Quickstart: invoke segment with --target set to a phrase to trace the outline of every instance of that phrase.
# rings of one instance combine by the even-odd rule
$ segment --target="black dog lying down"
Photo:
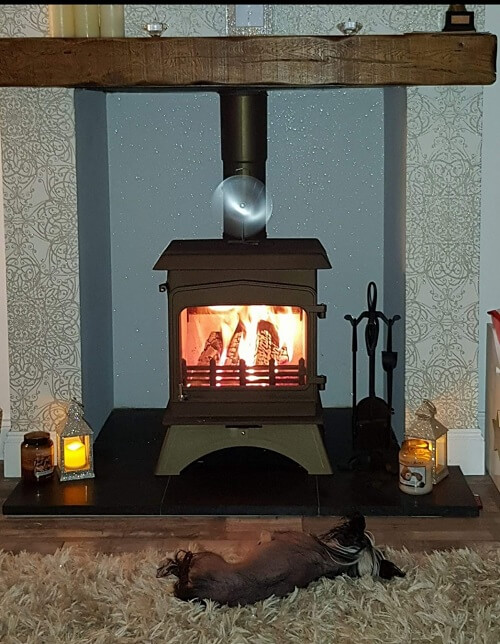
[[[295,587],[303,587],[323,576],[330,578],[344,574],[354,577],[366,575],[387,579],[406,576],[396,565],[384,558],[380,549],[375,547],[373,535],[365,530],[364,516],[356,515],[330,531],[318,536],[293,531],[273,533],[269,541],[259,543],[253,553],[243,561],[234,564],[226,562],[220,555],[210,552],[179,551],[158,568],[156,577],[177,576],[178,580],[174,587],[174,595],[182,600],[207,599],[231,606],[250,604],[274,595],[281,597],[291,593]]]

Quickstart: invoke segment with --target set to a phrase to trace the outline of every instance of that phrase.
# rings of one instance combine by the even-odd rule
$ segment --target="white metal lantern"
[[[93,462],[92,430],[83,417],[83,406],[74,400],[69,405],[66,418],[56,426],[57,440],[57,469],[60,481],[76,480],[94,477]]]
[[[436,484],[448,475],[447,450],[447,435],[448,429],[435,418],[436,408],[434,404],[428,400],[424,400],[415,413],[416,418],[405,433],[405,438],[413,438],[422,439],[428,442],[431,448],[432,456],[432,474],[433,484]]]

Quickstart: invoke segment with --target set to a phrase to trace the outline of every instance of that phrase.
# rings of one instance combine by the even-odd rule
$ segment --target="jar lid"
[[[50,441],[50,434],[47,432],[39,431],[29,432],[29,433],[25,434],[24,438],[24,442],[29,445],[40,446],[46,444]]]

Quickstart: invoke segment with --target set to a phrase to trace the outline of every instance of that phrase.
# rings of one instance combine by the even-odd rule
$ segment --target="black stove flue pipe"
[[[255,177],[265,185],[266,181],[267,137],[267,92],[232,89],[220,91],[221,145],[221,153],[223,164],[223,175],[224,179],[237,175],[243,175]],[[258,239],[267,237],[265,228],[253,237]],[[224,231],[224,238],[230,240],[233,236]]]

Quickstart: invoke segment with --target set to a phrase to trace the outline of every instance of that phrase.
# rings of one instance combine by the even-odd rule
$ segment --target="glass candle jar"
[[[40,482],[50,478],[53,474],[54,470],[54,447],[49,432],[37,431],[25,434],[23,443],[21,445],[21,470],[22,478],[28,481],[36,482]]]
[[[423,495],[431,492],[433,487],[432,476],[432,452],[429,443],[420,439],[408,439],[403,441],[399,454],[399,486],[400,490],[408,494],[417,495]]]

